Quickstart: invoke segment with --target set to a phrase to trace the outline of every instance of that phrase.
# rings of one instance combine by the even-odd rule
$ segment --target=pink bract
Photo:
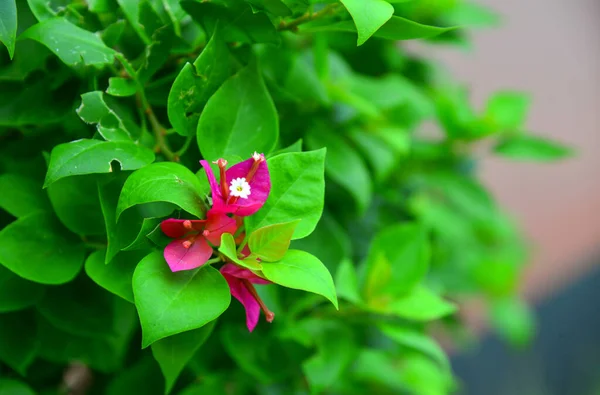
[[[211,167],[207,161],[201,160],[200,162],[206,172],[212,194],[213,205],[211,209],[221,213],[233,213],[238,216],[248,216],[253,214],[263,206],[268,197],[271,187],[270,177],[266,161],[263,154],[255,154],[249,159],[239,163],[226,170],[225,167],[227,162],[222,159],[215,162],[219,165],[221,178],[225,178],[224,182],[219,183],[216,179]],[[244,179],[249,184],[250,190],[249,196],[245,198],[240,197],[229,196],[229,187],[232,180],[240,178]]]

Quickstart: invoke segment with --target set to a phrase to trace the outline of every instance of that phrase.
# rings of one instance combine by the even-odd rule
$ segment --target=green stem
[[[302,24],[334,13],[341,4],[338,3],[328,5],[319,11],[313,13],[309,11],[303,15],[287,23],[283,22],[282,21],[277,30],[282,31],[288,30],[293,31],[297,31],[297,27]]]
[[[208,259],[210,260],[206,261],[206,264],[210,264],[222,262],[223,260],[219,257],[215,257],[217,258]]]
[[[193,134],[189,136],[187,136],[186,140],[183,145],[179,150],[175,152],[175,154],[177,158],[181,157],[187,150],[189,147],[192,141],[193,141],[194,136]],[[169,131],[166,131],[167,134],[169,134]]]
[[[117,52],[115,55],[116,59],[120,61],[124,69],[129,75],[135,83],[137,87],[137,95],[140,104],[149,121],[155,137],[156,143],[155,151],[160,152],[170,161],[179,162],[179,155],[178,155],[172,151],[166,139],[166,130],[160,123],[146,97],[144,87],[140,80],[138,79],[137,74],[133,68],[121,53]]]

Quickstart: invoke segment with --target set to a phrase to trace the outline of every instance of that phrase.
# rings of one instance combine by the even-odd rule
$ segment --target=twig
[[[334,13],[340,5],[338,2],[334,4],[330,4],[319,11],[313,13],[309,11],[296,19],[286,23],[282,21],[277,29],[280,31],[290,30],[291,31],[297,31],[298,26],[302,24],[319,18]]]

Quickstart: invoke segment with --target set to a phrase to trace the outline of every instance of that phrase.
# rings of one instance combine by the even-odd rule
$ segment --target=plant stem
[[[179,162],[179,155],[172,151],[165,137],[167,133],[165,128],[160,123],[146,97],[144,87],[133,68],[121,53],[116,52],[115,56],[121,63],[124,69],[136,84],[138,92],[137,93],[138,101],[143,111],[146,115],[152,128],[156,142],[155,151],[160,152],[170,161]],[[186,142],[185,149],[190,145]]]
[[[217,258],[208,259],[210,260],[206,261],[206,264],[210,264],[222,262],[222,259],[219,257],[215,257]]]
[[[319,11],[313,13],[309,11],[303,15],[287,23],[281,22],[278,28],[279,31],[289,30],[292,31],[297,31],[297,27],[302,24],[319,18],[333,13],[340,6],[339,2],[334,4],[330,4],[325,7]]]

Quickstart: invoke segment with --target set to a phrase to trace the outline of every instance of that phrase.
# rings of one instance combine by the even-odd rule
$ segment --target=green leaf
[[[428,321],[437,319],[452,314],[456,311],[456,305],[446,301],[429,289],[422,286],[417,286],[410,294],[402,298],[392,301],[385,310],[385,313],[392,314],[407,319],[417,321]]]
[[[428,356],[438,363],[443,369],[450,369],[450,363],[446,354],[442,348],[430,337],[423,333],[417,330],[393,324],[384,324],[379,326],[379,328],[383,334],[403,346],[420,352]]]
[[[19,39],[28,38],[37,41],[44,45],[65,63],[70,66],[74,66],[82,62],[85,65],[91,65],[98,66],[111,64],[114,60],[114,50],[106,46],[98,36],[86,30],[80,28],[72,24],[65,19],[59,17],[43,21],[31,27],[20,35]]]
[[[44,284],[61,284],[72,280],[78,273],[83,263],[84,257],[84,248],[64,229],[53,215],[48,213],[38,212],[20,218],[0,231],[0,263],[11,271],[28,280]]]
[[[32,213],[36,211],[50,211],[51,209],[48,198],[44,193],[39,183],[34,180],[23,175],[15,174],[2,174],[0,177],[0,189],[2,192],[0,195],[0,207],[15,217],[21,217]]]
[[[137,393],[144,394],[164,394],[163,389],[165,385],[165,381],[162,374],[159,366],[155,359],[148,353],[143,353],[139,360],[133,363],[128,363],[127,369],[120,369],[112,380],[108,384],[104,393],[107,395],[120,395]]]
[[[105,233],[105,228],[95,178],[87,176],[66,177],[54,183],[47,188],[48,194],[53,208],[60,221],[71,231],[80,235],[101,235]],[[97,193],[93,193],[94,189]]]
[[[382,26],[391,18],[394,12],[394,7],[384,0],[340,0],[351,15],[354,21],[358,35],[357,45],[361,45],[377,31]]]
[[[45,287],[39,284],[25,280],[4,267],[0,265],[0,313],[21,310],[36,304],[44,295]]]
[[[0,378],[0,395],[35,395],[36,393],[29,387],[24,383],[20,381],[14,379],[6,378]]]
[[[41,302],[37,306],[37,310],[55,327],[65,332],[78,336],[97,338],[110,338],[115,335],[114,324],[114,297],[95,284],[86,275],[82,275],[67,284],[49,288]]]
[[[109,85],[106,92],[111,95],[121,97],[126,97],[135,95],[137,90],[137,86],[134,80],[126,78],[118,77],[109,77]]]
[[[361,303],[362,299],[360,295],[357,275],[355,267],[350,259],[343,259],[336,272],[335,279],[336,289],[338,296],[351,302],[357,304]]]
[[[524,347],[529,343],[535,334],[535,318],[532,312],[524,302],[515,298],[502,298],[504,299],[493,300],[491,308],[491,320],[494,328],[500,335],[514,346],[519,347]]]
[[[0,338],[3,340],[0,343],[0,362],[1,360],[24,377],[27,369],[34,360],[40,344],[37,332],[36,318],[33,311],[25,311],[21,312],[0,314]],[[0,394],[2,388],[0,384]]]
[[[543,161],[541,162],[560,160],[574,155],[573,149],[551,140],[540,137],[530,136],[517,136],[504,139],[494,147],[494,152],[505,157],[516,160],[524,160]]]
[[[292,12],[288,6],[280,0],[247,0],[247,2],[251,4],[253,9],[259,11],[268,12],[276,16],[291,16]]]
[[[271,179],[272,188],[265,204],[257,213],[246,219],[246,226],[250,229],[256,229],[269,225],[294,221],[300,219],[292,239],[298,239],[308,236],[315,228],[322,214],[324,203],[324,171],[325,149],[315,151],[281,154],[267,160]]]
[[[434,37],[443,33],[457,29],[457,27],[440,27],[425,25],[397,16],[393,16],[372,35],[376,37],[392,40],[405,40]],[[351,21],[342,21],[330,25],[318,26],[301,27],[299,31],[307,32],[330,31],[357,32],[355,24]]]
[[[415,223],[404,223],[390,226],[379,232],[373,240],[368,254],[366,267],[367,279],[367,288],[365,292],[368,299],[375,299],[389,295],[399,295],[408,292],[424,278],[428,270],[430,257],[429,246],[426,233],[423,227]],[[388,265],[389,269],[381,270],[383,265]]]
[[[217,270],[208,265],[195,270],[183,271],[172,274],[161,253],[157,251],[150,254],[140,261],[134,273],[133,280],[133,287],[136,305],[142,328],[142,347],[144,348],[163,338],[202,327],[222,314],[229,306],[231,297],[229,287],[224,279]]]
[[[87,123],[97,124],[97,131],[105,140],[114,141],[126,141],[137,140],[141,134],[141,130],[127,109],[120,105],[115,99],[105,95],[100,91],[92,91],[81,95],[82,101],[81,105],[77,108],[77,113],[82,120]]]
[[[206,46],[193,64],[186,63],[179,73],[173,84],[169,93],[167,109],[169,120],[179,135],[187,136],[191,135],[196,131],[199,115],[207,101],[232,74],[235,66],[234,60],[226,44],[220,36],[220,31],[218,27]]]
[[[10,59],[12,59],[14,53],[17,28],[17,9],[15,0],[4,0],[0,6],[0,42],[3,42],[8,50]]]
[[[176,163],[164,162],[155,163],[138,170],[131,174],[125,183],[117,207],[117,219],[127,209],[133,206],[153,202],[167,202],[175,204],[184,210],[200,218],[204,218],[205,207],[204,198],[206,194],[198,177],[184,166]]]
[[[140,18],[140,10],[142,6],[142,2],[147,4],[147,2],[138,0],[116,0],[125,15],[131,26],[139,36],[146,45],[151,45],[152,42],[151,37],[153,31],[147,32],[145,26],[141,23]],[[156,15],[157,19],[159,17]]]
[[[244,259],[238,259],[238,253],[236,247],[235,241],[232,234],[227,233],[223,233],[221,236],[221,244],[218,250],[230,260],[240,266],[245,267],[251,270],[261,270],[262,266],[255,257],[248,257]]]
[[[132,287],[132,280],[134,271],[139,261],[143,257],[144,253],[139,251],[119,253],[109,264],[105,264],[105,250],[100,250],[92,253],[87,259],[85,263],[85,271],[90,278],[97,284],[103,288],[129,302],[134,303],[134,297]]]
[[[181,5],[184,10],[208,32],[213,32],[218,22],[224,27],[223,34],[225,41],[230,42],[261,43],[269,43],[278,45],[280,41],[280,37],[275,27],[267,15],[263,13],[255,13],[249,5],[243,2],[229,2],[227,6],[212,2],[182,1]]]
[[[152,353],[158,363],[165,378],[166,384],[165,393],[169,393],[175,384],[177,379],[187,364],[208,338],[214,328],[216,321],[212,321],[201,328],[179,334],[162,339],[156,342],[151,345]]]
[[[129,251],[139,249],[150,245],[147,236],[155,230],[159,228],[160,223],[162,222],[162,218],[143,218],[141,226],[137,235],[133,241],[121,249],[124,251]]]
[[[132,142],[91,140],[83,139],[55,146],[51,153],[49,168],[46,176],[45,187],[64,177],[87,174],[102,173],[109,173],[113,171],[113,162],[118,162],[121,170],[135,170],[154,162],[154,154],[150,149]]]
[[[270,262],[278,261],[283,258],[289,247],[291,239],[300,220],[296,220],[291,222],[270,225],[256,230],[250,235],[248,243],[251,253],[263,261]]]
[[[313,149],[327,147],[327,155],[325,163],[325,173],[340,185],[354,198],[359,212],[364,212],[370,203],[372,195],[372,183],[366,166],[363,160],[353,147],[351,147],[345,139],[335,132],[320,127],[314,129],[306,138],[307,145]]]
[[[485,119],[493,124],[498,129],[502,131],[520,129],[525,121],[530,106],[531,100],[529,96],[522,93],[515,92],[501,91],[492,95],[488,101],[485,114]]]
[[[256,64],[248,66],[225,82],[209,100],[201,114],[198,124],[197,137],[200,150],[204,158],[212,160],[229,155],[237,155],[241,157],[247,157],[255,151],[267,154],[275,147],[279,136],[278,116],[274,104],[258,71]]]
[[[272,263],[266,262],[262,263],[262,271],[265,277],[269,280],[280,285],[290,288],[302,290],[322,295],[332,302],[337,309],[338,304],[335,287],[330,273],[320,260],[307,252],[296,250],[289,250],[285,256],[280,261]]]

